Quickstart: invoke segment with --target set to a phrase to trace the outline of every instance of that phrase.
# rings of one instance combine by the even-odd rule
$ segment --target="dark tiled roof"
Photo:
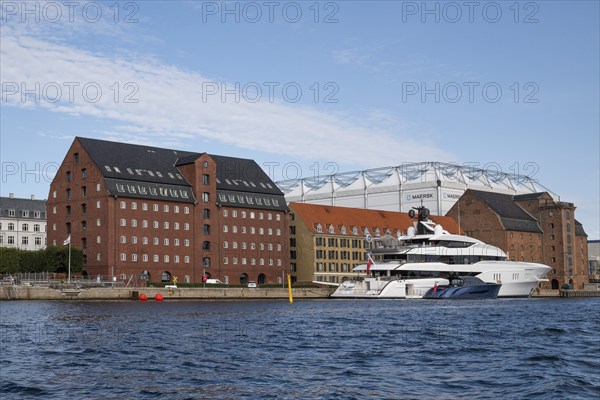
[[[518,205],[514,200],[514,196],[506,194],[473,190],[469,190],[488,206],[494,212],[499,216],[504,226],[508,230],[543,233],[536,219],[530,214]]]
[[[546,192],[538,192],[536,193],[530,193],[518,195],[515,195],[514,198],[515,201],[524,200],[529,200],[538,199],[542,197]]]
[[[22,211],[29,211],[29,217],[24,218],[46,220],[46,200],[37,200],[17,198],[0,197],[0,216],[6,218],[13,218],[9,216],[8,210],[15,210],[15,214],[14,218],[23,218]],[[38,211],[40,212],[40,218],[34,218],[33,212]]]
[[[269,194],[277,196],[283,196],[283,194],[264,171],[254,160],[215,155],[209,155],[217,163],[217,190],[227,190],[256,193]]]
[[[87,138],[78,137],[79,142],[90,156],[105,178],[118,179],[176,185],[190,185],[176,167],[178,159],[192,155],[199,156],[199,154],[186,151],[173,150],[148,146],[114,142]]]
[[[582,224],[577,220],[575,218],[575,223],[574,228],[575,226],[575,232],[576,236],[588,236],[585,231]]]

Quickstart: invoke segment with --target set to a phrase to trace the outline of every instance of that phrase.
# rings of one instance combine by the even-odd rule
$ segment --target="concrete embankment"
[[[288,299],[288,288],[177,288],[173,289],[157,288],[115,288],[59,289],[47,287],[10,285],[0,286],[0,300],[133,300],[137,300],[142,293],[151,301],[156,294],[161,294],[165,300],[174,299],[204,299],[208,300],[221,299]],[[305,299],[328,298],[332,289],[322,288],[293,288],[293,299]]]

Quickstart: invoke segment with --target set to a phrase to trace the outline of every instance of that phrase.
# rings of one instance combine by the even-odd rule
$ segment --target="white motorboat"
[[[545,276],[552,268],[538,263],[509,261],[507,255],[499,248],[470,237],[448,233],[439,225],[427,220],[429,210],[419,206],[417,226],[409,228],[407,234],[398,238],[388,235],[372,241],[372,255],[382,255],[383,261],[356,266],[353,271],[368,272],[367,277],[358,277],[341,283],[331,297],[340,298],[422,298],[425,293],[435,285],[444,286],[449,284],[449,275],[474,276],[487,283],[498,283],[502,285],[497,297],[529,297],[541,281],[546,281]],[[411,217],[416,213],[411,210]]]

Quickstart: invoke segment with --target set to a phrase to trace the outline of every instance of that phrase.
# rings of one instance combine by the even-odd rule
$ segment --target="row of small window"
[[[265,233],[265,229],[261,227],[257,229],[259,235],[264,235]],[[223,232],[228,234],[229,230],[229,229],[228,225],[223,225]],[[238,231],[238,227],[233,225],[231,229],[232,233],[237,233]],[[248,233],[247,232],[247,227],[243,226],[240,229],[242,234]],[[267,231],[267,235],[273,235],[273,229],[271,228],[267,228],[266,233]],[[256,232],[256,228],[254,227],[250,227],[250,234],[255,234]],[[276,236],[280,236],[281,234],[281,229],[277,228],[275,231]]]
[[[327,232],[333,234],[335,233],[335,227],[331,224],[327,225],[326,223],[327,228]],[[373,228],[373,234],[378,237],[381,236],[382,229],[377,228]],[[339,226],[338,229],[339,233],[344,234],[349,233],[345,226]],[[316,224],[315,228],[318,233],[323,233],[324,231],[322,224]],[[363,235],[368,235],[371,233],[367,227],[361,227],[361,231]],[[359,231],[358,227],[352,226],[350,230],[354,235],[358,235]],[[385,234],[390,235],[393,233],[389,228],[385,230]],[[397,236],[401,236],[401,230],[397,229],[396,234]]]
[[[219,196],[219,200],[223,203],[229,202],[230,203],[248,204],[253,205],[255,204],[261,206],[264,204],[266,206],[273,206],[278,207],[280,203],[278,199],[272,199],[265,197],[260,197],[256,195],[236,195],[230,194],[228,195],[220,193]]]
[[[159,171],[154,171],[142,169],[138,169],[126,168],[127,172],[131,175],[136,175],[141,176],[145,173],[152,177],[156,176],[161,178],[165,175]],[[104,165],[105,169],[109,173],[113,171],[117,173],[121,173],[120,167]],[[182,175],[178,173],[174,174],[170,172],[167,172],[166,175],[173,179],[183,180]]]
[[[344,263],[336,263],[332,262],[330,263],[316,263],[315,266],[315,271],[320,272],[349,272],[352,270],[352,266],[348,264]]]
[[[275,246],[272,243],[268,243],[266,248],[270,251],[273,251],[274,247],[277,251],[281,251],[282,247],[281,244],[275,244]],[[256,243],[252,243],[248,246],[246,242],[242,242],[240,243],[241,249],[246,249],[249,247],[250,250],[256,250]],[[258,247],[261,251],[265,250],[265,245],[264,243],[260,243],[259,242]],[[231,248],[234,249],[238,249],[238,243],[236,242],[232,242]],[[223,248],[228,250],[229,246],[229,242],[225,241],[223,243]]]
[[[228,185],[234,185],[239,186],[240,182],[246,186],[247,187],[251,187],[249,186],[256,188],[256,184],[252,181],[248,182],[244,180],[237,179],[233,179],[231,180],[226,178],[225,181]],[[269,183],[267,183],[259,182],[259,185],[264,189],[268,188],[273,190],[273,186]],[[221,183],[221,182],[217,177],[217,183]]]
[[[120,227],[127,227],[127,219],[120,219]],[[132,219],[130,222],[130,226],[136,228],[138,224],[136,219]],[[173,229],[178,230],[180,229],[180,222],[173,222]],[[148,228],[149,224],[148,220],[142,220],[142,228]],[[170,224],[167,220],[163,224],[163,229],[169,229]],[[153,221],[152,225],[155,229],[159,228],[159,221]],[[183,226],[184,230],[190,230],[190,223],[184,223]],[[97,226],[100,226],[100,218],[97,221]]]
[[[70,171],[66,171],[66,176],[67,182],[72,182],[73,180],[73,173]],[[84,168],[82,169],[81,170],[81,179],[83,180],[87,179],[87,170],[88,169]]]
[[[125,261],[138,262],[138,254],[130,254],[129,256],[125,253],[120,253],[120,261]],[[142,254],[141,261],[144,262],[149,262],[149,254]],[[168,263],[170,262],[171,258],[169,255],[164,255],[162,259],[163,262]],[[160,262],[160,256],[158,255],[152,255],[152,262]],[[173,259],[173,263],[180,263],[180,256],[174,254]],[[186,264],[190,262],[190,256],[184,256],[182,261]],[[101,262],[101,253],[97,253],[96,260]]]
[[[254,220],[256,216],[255,212],[249,212],[249,218]],[[237,215],[237,210],[233,210],[231,211],[231,215],[234,219],[235,218],[239,215]],[[263,220],[265,214],[261,212],[258,213],[258,218],[259,220]],[[229,213],[228,214],[228,210],[224,209],[222,213],[223,217],[228,217]],[[245,211],[241,211],[240,214],[241,214],[241,218],[246,218],[247,216],[247,212]],[[267,213],[267,219],[269,220],[273,220],[273,214],[271,213]],[[279,214],[275,214],[275,218],[276,222],[281,220],[281,215]]]
[[[282,259],[277,259],[276,261],[272,259],[268,259],[267,263],[270,267],[276,264],[280,268],[282,265]],[[237,257],[234,257],[230,260],[232,265],[238,265],[239,261]],[[249,265],[257,265],[257,260],[254,258],[249,258]],[[264,266],[266,261],[263,257],[258,260],[258,265]],[[248,258],[241,258],[241,265],[248,265]],[[228,266],[229,262],[229,257],[223,257],[223,264]]]
[[[178,198],[179,197],[188,199],[189,197],[187,190],[181,189],[175,189],[163,187],[145,186],[141,185],[127,184],[121,184],[117,183],[116,185],[117,191],[121,193],[140,194],[145,195],[149,194],[153,196],[158,196]]]
[[[323,259],[327,258],[330,259],[353,260],[363,260],[364,258],[363,252],[359,252],[353,251],[355,252],[345,251],[336,251],[332,250],[328,251],[322,250],[315,250],[315,255],[316,259]]]
[[[138,244],[138,236],[130,236],[130,244]],[[146,245],[150,242],[148,237],[141,237],[141,244]],[[163,245],[169,246],[172,240],[168,238],[163,238]],[[123,235],[120,238],[120,244],[127,244],[127,237]],[[154,237],[152,241],[152,245],[159,245],[160,241],[158,237]],[[180,246],[180,239],[174,238],[172,242],[174,246]],[[190,247],[190,239],[183,239],[183,246]],[[97,236],[96,240],[99,245],[101,242],[101,236]]]
[[[24,222],[21,226],[21,231],[25,232],[29,231],[29,224]],[[7,230],[12,231],[16,230],[15,229],[15,223],[9,222],[7,225]],[[33,232],[40,232],[41,230],[41,225],[39,224],[34,224],[33,227]],[[0,224],[0,229],[1,231],[3,227],[1,221]],[[48,227],[44,226],[44,231],[46,231]]]
[[[37,236],[39,237],[34,237],[34,245],[37,246],[41,246],[42,244],[42,239],[44,239],[44,245],[48,244],[47,243],[47,239]],[[14,245],[15,243],[15,236],[9,235],[8,234],[6,244],[8,245]],[[28,236],[22,236],[21,239],[21,245],[29,245],[30,241]],[[0,235],[0,245],[1,245],[5,244],[4,241],[4,235]]]
[[[364,239],[348,239],[344,238],[340,239],[336,238],[332,238],[316,237],[315,240],[315,245],[318,246],[341,247],[363,248]]]
[[[138,206],[137,202],[133,201],[134,202],[130,202],[130,210],[137,210]],[[141,203],[141,207],[142,211],[148,211],[149,207],[148,203],[143,202],[145,203]],[[120,201],[120,209],[127,209],[127,201]],[[170,207],[167,203],[162,206],[163,212],[170,212]],[[160,208],[158,204],[152,204],[152,209],[154,212],[158,212]],[[180,213],[180,206],[174,205],[172,208],[174,213]],[[189,214],[190,208],[186,206],[183,209],[184,214]],[[98,208],[100,208],[98,204]]]
[[[16,217],[16,210],[14,209],[7,209],[8,217]],[[21,213],[21,217],[28,218],[30,217],[30,211],[28,210],[22,210]],[[34,211],[32,212],[33,218],[41,218],[41,212],[39,211]]]
[[[87,186],[82,186],[81,189],[81,194],[83,198],[87,197]],[[69,189],[66,189],[66,192],[67,200],[71,200],[72,195],[72,191],[69,187]],[[99,183],[97,184],[96,185],[96,191],[99,192],[101,191],[101,184]],[[57,192],[53,190],[52,196],[53,198],[57,198]]]

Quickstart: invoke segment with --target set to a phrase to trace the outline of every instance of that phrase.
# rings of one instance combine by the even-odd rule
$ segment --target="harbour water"
[[[600,398],[600,322],[598,317],[600,298],[578,299],[524,299],[473,301],[382,300],[378,301],[332,300],[307,300],[289,304],[284,301],[170,301],[163,302],[103,301],[78,302],[20,301],[1,303],[0,395],[3,400],[28,398],[123,399],[135,398],[198,399],[281,398],[286,399],[435,398]]]

